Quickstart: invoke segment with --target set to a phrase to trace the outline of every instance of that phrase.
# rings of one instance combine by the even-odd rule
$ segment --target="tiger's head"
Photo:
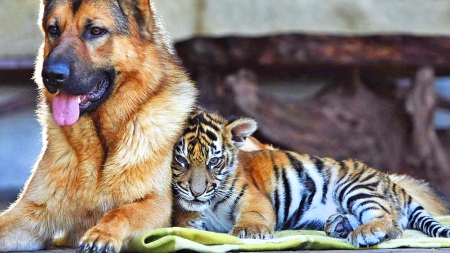
[[[221,196],[221,190],[222,184],[228,177],[234,173],[237,165],[237,157],[239,149],[245,142],[247,138],[257,129],[257,125],[256,121],[250,118],[239,118],[235,120],[227,120],[218,115],[213,113],[209,113],[202,109],[198,109],[191,114],[187,122],[185,130],[179,141],[174,148],[172,164],[173,177],[172,182],[174,192],[178,199],[178,203],[187,210],[194,211],[200,211],[205,209],[213,198],[217,196]]]

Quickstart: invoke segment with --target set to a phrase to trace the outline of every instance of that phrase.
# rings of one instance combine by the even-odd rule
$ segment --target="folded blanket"
[[[130,250],[137,252],[173,252],[179,250],[189,250],[197,252],[216,252],[239,251],[269,251],[313,249],[315,250],[336,249],[358,249],[343,239],[339,239],[326,236],[323,231],[301,230],[294,230],[278,231],[276,239],[267,240],[251,239],[242,239],[222,233],[218,233],[199,230],[173,227],[175,228],[164,228],[153,230],[140,237],[135,238],[130,245]],[[370,247],[376,249],[386,249],[403,247],[418,248],[435,248],[450,247],[450,238],[433,238],[415,230],[406,230],[402,238],[386,241],[377,245]],[[445,226],[450,227],[450,216],[437,217],[438,221]]]

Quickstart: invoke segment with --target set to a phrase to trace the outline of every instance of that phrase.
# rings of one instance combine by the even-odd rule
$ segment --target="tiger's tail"
[[[389,175],[390,180],[404,189],[409,196],[410,196],[424,208],[430,215],[434,216],[438,216],[449,215],[450,213],[448,208],[448,204],[446,199],[438,195],[434,189],[426,182],[422,180],[416,179],[406,175],[390,174]]]
[[[417,203],[411,203],[409,210],[410,210],[408,218],[408,228],[416,229],[432,237],[450,237],[450,229],[443,226],[430,215],[422,206]]]

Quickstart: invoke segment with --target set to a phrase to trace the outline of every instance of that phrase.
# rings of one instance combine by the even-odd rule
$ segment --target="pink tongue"
[[[75,124],[79,117],[79,110],[78,97],[80,96],[75,96],[60,92],[57,96],[54,97],[52,105],[53,113],[53,117],[56,123],[60,126],[69,126]]]

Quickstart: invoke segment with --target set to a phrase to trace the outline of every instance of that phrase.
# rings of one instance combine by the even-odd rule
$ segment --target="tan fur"
[[[94,45],[87,45],[78,37],[86,19],[91,18],[112,29],[114,21],[109,1],[84,1],[76,15],[72,14],[70,1],[57,1],[48,19],[55,17],[65,29],[56,45],[46,37],[37,59],[35,74],[41,97],[38,113],[42,129],[43,150],[17,202],[0,216],[0,251],[17,250],[38,250],[50,245],[58,234],[58,244],[68,247],[78,247],[80,241],[84,245],[103,247],[109,243],[113,251],[125,250],[130,239],[151,229],[170,226],[171,201],[170,168],[172,149],[195,102],[197,91],[166,45],[159,41],[164,36],[155,24],[151,7],[147,0],[137,1],[148,22],[148,31],[140,31],[132,18],[128,16],[130,35],[112,35]],[[96,67],[113,64],[117,72],[113,90],[108,99],[91,112],[81,116],[75,124],[69,127],[60,127],[54,123],[50,106],[54,97],[44,88],[41,76],[43,61],[57,44],[68,43],[75,47],[79,59]],[[157,37],[156,42],[149,40],[149,36]]]
[[[429,185],[430,184],[422,180],[415,179],[406,175],[401,175],[393,174],[389,176],[390,180],[397,184],[404,189],[411,196],[425,208],[431,215],[436,216],[448,215],[449,211],[445,202],[436,193]]]
[[[248,137],[244,144],[240,149],[242,151],[250,152],[253,151],[265,149],[272,150],[277,150],[273,146],[269,144],[265,144],[261,143],[258,139],[252,136]]]

